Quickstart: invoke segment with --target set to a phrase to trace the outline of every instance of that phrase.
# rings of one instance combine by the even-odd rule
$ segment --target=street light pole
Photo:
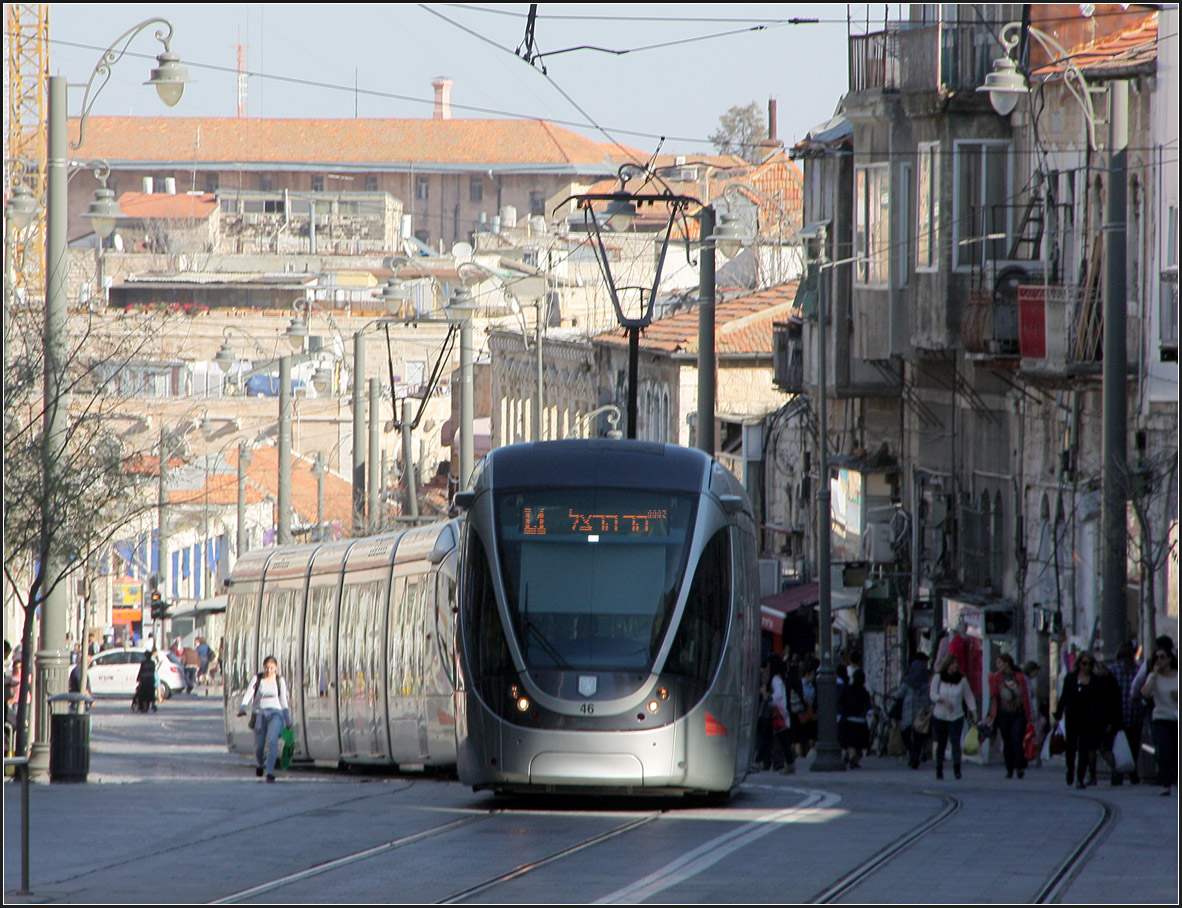
[[[1102,657],[1107,662],[1115,658],[1117,648],[1126,637],[1127,537],[1128,466],[1127,453],[1127,309],[1126,292],[1128,82],[1117,80],[1110,85],[1109,130],[1109,175],[1106,198],[1104,318],[1102,380],[1103,465],[1102,470],[1102,537],[1103,541],[1101,630]]]
[[[35,737],[28,756],[30,777],[42,781],[49,775],[49,696],[67,691],[69,659],[66,647],[67,589],[63,581],[68,565],[56,534],[62,521],[58,506],[59,464],[63,462],[68,435],[69,395],[65,372],[68,353],[67,248],[68,207],[67,196],[69,160],[67,79],[61,76],[47,77],[46,243],[46,296],[43,340],[44,352],[44,408],[41,473],[42,478],[39,600],[41,617],[39,648],[35,657],[36,687]],[[75,149],[82,144],[87,117],[99,92],[132,40],[149,25],[160,23],[168,26],[167,34],[157,31],[156,36],[165,46],[149,81],[169,107],[179,102],[187,75],[177,56],[169,51],[173,27],[164,19],[148,20],[126,31],[103,53],[86,86]],[[96,79],[100,74],[106,78],[91,95]]]
[[[245,503],[246,469],[249,465],[252,458],[245,441],[240,441],[238,445],[237,474],[237,544],[236,558],[240,558],[247,552],[249,547],[245,522]]]
[[[383,523],[380,503],[381,483],[378,476],[380,460],[379,430],[380,420],[380,391],[378,379],[372,378],[368,379],[369,398],[369,429],[368,484],[368,520],[369,534],[380,532]]]
[[[715,295],[716,273],[715,245],[710,239],[715,231],[715,209],[707,204],[699,213],[699,235],[701,239],[699,267],[700,271],[698,313],[698,389],[697,416],[697,447],[711,457],[715,455],[715,404],[716,390],[715,367]]]
[[[365,414],[363,408],[364,404],[365,348],[363,332],[359,331],[354,334],[354,363],[352,397],[353,434],[352,441],[353,464],[352,478],[353,530],[354,536],[360,536],[365,534],[366,473]]]
[[[291,394],[291,357],[285,356],[280,359],[279,380],[280,384],[279,397],[278,471],[277,520],[277,544],[283,546],[292,544],[291,525],[291,473],[292,451],[291,428],[292,403]]]
[[[818,739],[811,769],[818,772],[845,770],[837,737],[837,689],[832,647],[831,551],[831,495],[828,471],[827,357],[826,312],[829,300],[826,265],[827,230],[822,227],[818,236],[819,256],[814,266],[818,279],[818,351],[817,396],[819,431],[818,457],[819,475],[817,494],[817,521],[820,663],[817,679],[818,717]]]
[[[404,483],[406,495],[405,513],[414,518],[418,517],[417,491],[415,478],[412,439],[412,422],[408,412],[409,402],[409,397],[403,397],[401,425],[403,448]]]

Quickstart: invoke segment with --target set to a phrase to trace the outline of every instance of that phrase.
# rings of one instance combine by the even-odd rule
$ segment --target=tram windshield
[[[505,493],[497,498],[500,555],[513,629],[528,668],[614,672],[648,671],[668,627],[678,593],[692,535],[695,497],[682,493],[631,489],[567,488]]]

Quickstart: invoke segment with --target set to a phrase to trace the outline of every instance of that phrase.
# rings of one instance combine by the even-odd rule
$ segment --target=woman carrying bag
[[[279,744],[281,732],[292,725],[286,681],[279,675],[275,656],[268,655],[264,660],[263,671],[255,676],[245,692],[238,712],[239,716],[246,715],[250,705],[250,726],[254,733],[256,761],[256,777],[262,777],[265,773],[268,784],[275,782],[275,767],[280,755]]]
[[[918,769],[921,763],[924,745],[929,738],[930,728],[931,706],[929,695],[931,676],[926,653],[916,653],[902,682],[901,689],[903,695],[900,719],[904,741],[908,750],[910,769]]]
[[[989,675],[989,685],[991,704],[990,725],[999,732],[1002,742],[1007,778],[1013,778],[1016,770],[1018,778],[1023,778],[1026,766],[1024,742],[1027,726],[1031,720],[1031,707],[1025,677],[1018,669],[1012,656],[1003,652],[997,656],[995,664],[997,671]]]
[[[1056,720],[1065,718],[1066,783],[1081,789],[1087,786],[1087,775],[1093,753],[1102,742],[1105,700],[1105,693],[1094,673],[1096,661],[1090,650],[1077,654],[1073,670],[1065,676],[1055,713]]]
[[[1141,695],[1152,701],[1151,725],[1153,733],[1158,771],[1158,782],[1162,787],[1161,796],[1170,796],[1171,786],[1177,784],[1178,758],[1178,694],[1177,655],[1160,648],[1155,651],[1152,663],[1152,670],[1142,688]]]
[[[944,659],[937,674],[932,677],[929,688],[929,697],[933,705],[933,718],[937,744],[936,763],[936,779],[943,779],[943,765],[945,748],[951,738],[952,745],[953,772],[956,779],[961,779],[961,740],[966,714],[971,724],[976,722],[976,701],[967,679],[961,674],[959,660],[955,655],[948,655]]]

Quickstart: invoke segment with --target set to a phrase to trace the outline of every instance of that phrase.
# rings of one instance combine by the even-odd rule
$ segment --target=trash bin
[[[80,693],[67,693],[48,697],[51,711],[49,771],[51,782],[86,782],[89,770],[90,706],[94,699]]]

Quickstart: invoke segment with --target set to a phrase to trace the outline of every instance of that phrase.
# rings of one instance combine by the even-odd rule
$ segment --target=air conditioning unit
[[[892,542],[892,531],[889,523],[868,523],[863,534],[863,555],[866,560],[875,563],[889,563],[894,561],[895,557]]]

